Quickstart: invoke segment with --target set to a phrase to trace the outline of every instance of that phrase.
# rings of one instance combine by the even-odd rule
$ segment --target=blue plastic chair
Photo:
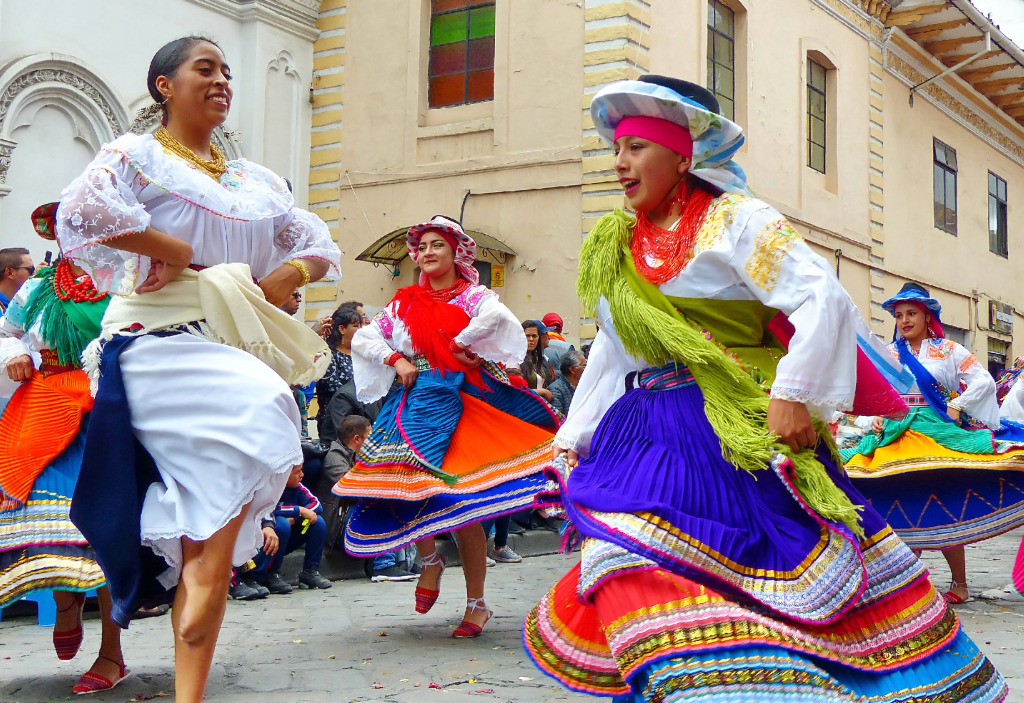
[[[53,598],[52,591],[48,590],[39,591],[38,590],[30,593],[19,600],[23,600],[37,603],[37,625],[41,627],[54,627],[56,620],[56,604]],[[85,593],[86,597],[97,596],[96,588]],[[2,619],[4,609],[0,607],[0,619]]]

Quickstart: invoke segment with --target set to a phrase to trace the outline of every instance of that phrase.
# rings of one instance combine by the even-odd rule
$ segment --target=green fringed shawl
[[[23,312],[23,327],[26,331],[39,319],[42,340],[57,353],[59,364],[81,366],[81,354],[89,343],[99,336],[103,316],[110,299],[109,295],[96,302],[78,302],[61,300],[54,291],[53,278],[57,267],[49,267],[41,270],[34,278],[41,279],[29,296]]]
[[[619,209],[600,219],[583,243],[577,291],[584,308],[593,313],[601,296],[608,300],[618,336],[627,352],[656,367],[676,360],[690,369],[705,398],[705,412],[721,443],[723,456],[737,467],[752,472],[767,469],[773,454],[780,453],[788,456],[795,464],[794,484],[800,495],[816,513],[827,519],[844,523],[859,536],[863,536],[857,506],[833,482],[811,448],[795,453],[767,429],[768,396],[758,382],[765,377],[754,367],[746,368],[729,356],[689,319],[655,286],[641,279],[634,269],[630,247],[634,219]],[[823,424],[816,421],[817,433],[839,459],[835,445]]]

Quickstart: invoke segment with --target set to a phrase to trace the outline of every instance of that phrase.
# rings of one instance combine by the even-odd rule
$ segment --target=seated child
[[[321,502],[301,482],[303,475],[302,466],[296,466],[291,472],[284,491],[273,513],[274,529],[278,539],[277,550],[263,549],[254,560],[256,565],[252,572],[257,582],[262,583],[271,593],[282,594],[290,593],[292,589],[281,577],[279,573],[284,557],[302,546],[306,547],[302,571],[299,575],[299,584],[304,587],[325,589],[331,587],[332,583],[318,573],[327,532],[326,522],[322,516]]]
[[[372,426],[368,419],[360,415],[349,415],[338,424],[338,438],[332,443],[323,463],[323,472],[317,486],[317,495],[322,500],[327,524],[327,544],[329,549],[342,548],[341,541],[344,525],[343,515],[345,499],[332,493],[332,488],[354,465],[359,451]],[[374,557],[372,569],[368,575],[374,582],[389,581],[414,581],[418,575],[400,566],[405,549],[394,552]]]

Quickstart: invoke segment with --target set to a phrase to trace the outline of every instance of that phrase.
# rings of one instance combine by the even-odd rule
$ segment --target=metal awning
[[[397,266],[407,255],[405,240],[406,235],[410,227],[404,227],[393,231],[378,239],[356,256],[356,260],[392,266]],[[517,253],[501,241],[485,233],[474,230],[466,230],[466,233],[476,241],[478,250],[482,255],[482,250],[493,252],[497,258],[503,261],[509,255],[513,256]]]

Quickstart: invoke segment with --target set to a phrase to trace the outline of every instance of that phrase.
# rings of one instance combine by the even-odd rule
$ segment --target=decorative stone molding
[[[8,112],[13,102],[20,93],[33,86],[46,83],[60,83],[80,92],[92,101],[104,115],[114,135],[120,135],[124,130],[121,121],[104,95],[84,76],[69,68],[42,68],[24,73],[8,83],[0,97],[0,126],[6,122]]]
[[[11,162],[11,157],[16,144],[14,141],[0,138],[0,184],[6,184],[6,174]]]
[[[8,137],[18,125],[18,116],[24,107],[40,100],[63,101],[81,114],[88,125],[89,134],[101,143],[123,133],[128,122],[127,115],[114,94],[94,73],[72,57],[54,53],[47,53],[22,57],[7,65],[0,74],[0,184],[4,184],[16,143]],[[0,198],[9,192],[9,187],[0,188]]]
[[[862,5],[869,4],[868,0],[811,0],[815,4],[820,6],[845,24],[867,38],[880,40],[884,30],[881,20],[865,11]]]
[[[214,11],[239,22],[263,22],[310,41],[315,40],[319,33],[316,26],[321,0],[188,0],[194,4]]]
[[[1006,131],[998,129],[992,121],[969,107],[964,100],[957,97],[933,82],[921,90],[927,96],[929,101],[957,122],[1012,159],[1020,165],[1024,167],[1024,145],[1018,140],[1011,137]],[[886,68],[909,86],[919,84],[928,77],[898,48],[891,46],[887,54]]]

